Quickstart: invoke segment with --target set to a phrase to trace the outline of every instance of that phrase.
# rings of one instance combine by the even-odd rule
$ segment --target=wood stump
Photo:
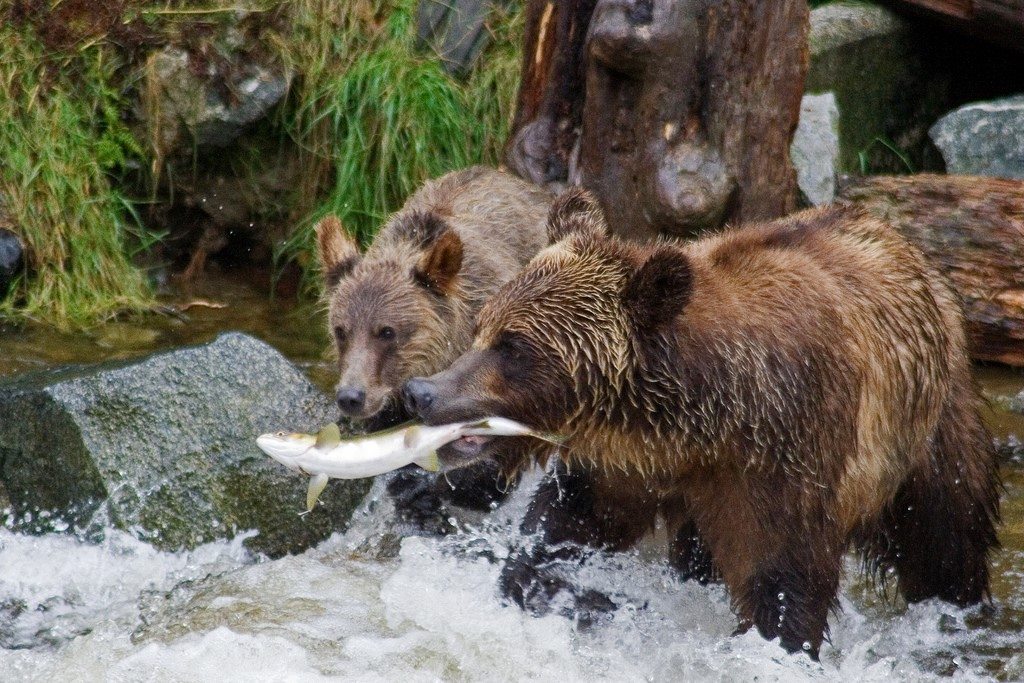
[[[807,64],[808,9],[806,0],[618,0],[529,0],[522,83],[505,162],[522,177],[544,185],[579,184],[599,197],[614,232],[637,241],[663,234],[687,236],[725,223],[778,217],[796,208],[796,181],[788,150],[797,123]]]

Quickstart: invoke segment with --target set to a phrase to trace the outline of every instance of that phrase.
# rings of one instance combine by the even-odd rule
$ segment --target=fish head
[[[257,438],[257,445],[261,450],[274,459],[292,469],[298,469],[298,465],[294,462],[317,445],[317,435],[279,431],[280,432],[263,434]]]

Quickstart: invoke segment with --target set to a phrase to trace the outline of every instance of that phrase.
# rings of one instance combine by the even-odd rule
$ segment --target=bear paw
[[[620,607],[613,599],[597,590],[577,586],[567,576],[579,562],[568,562],[562,558],[547,558],[539,560],[524,552],[508,560],[499,576],[499,590],[504,598],[534,616],[541,616],[554,612],[574,621],[579,629],[586,629],[607,619]]]

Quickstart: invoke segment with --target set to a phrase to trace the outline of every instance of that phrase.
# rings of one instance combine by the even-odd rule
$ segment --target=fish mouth
[[[470,435],[461,437],[447,444],[438,450],[438,457],[446,467],[453,468],[467,465],[481,458],[486,447],[495,437],[479,435]]]

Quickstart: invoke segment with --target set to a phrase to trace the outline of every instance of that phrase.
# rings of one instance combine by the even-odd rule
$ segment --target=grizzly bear
[[[843,554],[852,544],[881,577],[892,567],[908,602],[937,597],[963,606],[988,596],[988,555],[996,546],[999,481],[993,444],[979,416],[979,394],[972,380],[961,311],[953,292],[917,249],[884,224],[850,208],[820,208],[779,220],[730,230],[686,244],[669,241],[640,245],[611,238],[600,210],[587,194],[575,190],[554,203],[549,223],[550,245],[483,307],[472,348],[444,372],[407,382],[404,400],[428,423],[444,423],[498,414],[566,437],[554,479],[540,485],[522,527],[541,536],[503,568],[502,589],[519,605],[539,610],[564,583],[546,569],[574,544],[609,550],[626,549],[653,527],[659,514],[672,532],[672,562],[692,578],[718,574],[727,586],[742,629],[754,624],[763,636],[816,658],[836,599]],[[532,457],[546,457],[539,444],[510,450],[501,440],[476,437],[451,444],[440,455],[453,465],[500,453],[506,467],[521,467]]]
[[[506,173],[480,166],[454,172],[428,182],[408,199],[403,207],[388,219],[364,254],[336,217],[328,216],[316,226],[319,257],[324,275],[329,329],[337,350],[340,379],[337,389],[337,403],[342,414],[375,430],[402,420],[398,389],[411,376],[433,373],[446,367],[471,344],[474,320],[484,300],[519,270],[546,242],[545,221],[552,198],[548,193]],[[484,508],[502,495],[495,487],[496,468],[491,467],[488,487],[471,476],[451,494],[461,503]],[[411,483],[401,477],[392,483],[404,486]]]

